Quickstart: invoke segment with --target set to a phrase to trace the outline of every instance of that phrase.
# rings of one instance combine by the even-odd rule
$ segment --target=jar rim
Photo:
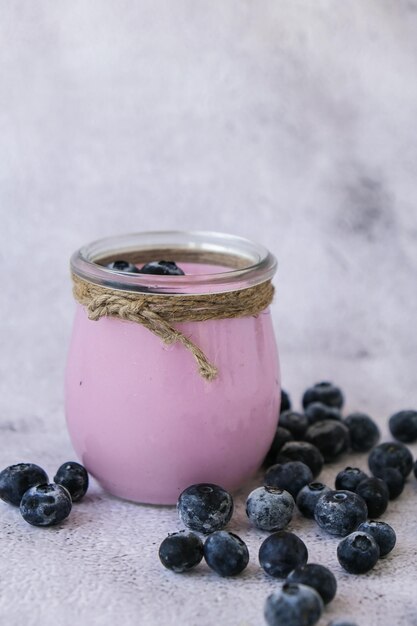
[[[79,248],[71,257],[71,269],[74,274],[89,282],[117,290],[177,295],[215,293],[244,289],[261,283],[271,279],[277,270],[277,261],[274,255],[264,246],[243,237],[211,231],[145,231],[143,232],[119,235],[96,240]],[[171,253],[177,251],[177,255],[204,257],[206,264],[213,258],[213,264],[219,264],[219,258],[226,261],[220,265],[228,267],[227,262],[239,267],[232,267],[226,271],[175,276],[123,272],[111,269],[99,262],[107,258],[122,259],[126,256],[145,254],[149,256],[153,249],[162,254],[165,248]],[[161,260],[156,257],[151,260]]]

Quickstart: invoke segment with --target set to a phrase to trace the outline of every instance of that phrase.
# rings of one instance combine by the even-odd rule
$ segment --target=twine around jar
[[[97,321],[102,317],[112,317],[141,324],[161,339],[166,344],[180,343],[192,353],[198,365],[200,375],[206,380],[210,381],[217,377],[218,371],[215,365],[210,363],[203,351],[193,342],[171,324],[178,322],[215,320],[216,319],[226,319],[258,315],[272,303],[274,288],[269,280],[249,288],[219,293],[184,295],[180,294],[170,295],[152,294],[118,290],[95,284],[85,280],[73,273],[73,293],[76,300],[86,308],[89,320]]]

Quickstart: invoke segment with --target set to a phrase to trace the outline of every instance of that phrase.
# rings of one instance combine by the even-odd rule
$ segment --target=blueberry
[[[304,414],[289,410],[280,414],[279,421],[279,425],[285,428],[292,433],[294,439],[301,439],[303,438],[308,426],[308,419]]]
[[[399,470],[394,468],[389,467],[384,470],[380,472],[380,476],[377,477],[381,478],[387,486],[389,494],[389,498],[392,500],[399,496],[402,492],[404,488],[405,484],[405,478]]]
[[[275,489],[282,489],[287,491],[295,498],[300,490],[307,484],[313,481],[313,476],[309,467],[304,463],[297,461],[291,461],[284,464],[277,464],[270,467],[266,472],[264,482],[265,486],[274,488]]]
[[[357,412],[358,413],[353,413],[344,418],[343,422],[349,430],[350,440],[350,445],[352,450],[358,452],[366,452],[372,449],[372,447],[376,445],[380,437],[380,432],[378,427],[371,417],[365,414]]]
[[[25,492],[21,500],[20,507],[20,511],[25,521],[35,526],[51,526],[59,523],[69,516],[72,506],[72,502],[70,494],[65,487],[53,483],[37,485],[30,488]]]
[[[166,568],[178,573],[181,573],[189,570],[198,564],[203,559],[203,544],[200,538],[193,532],[181,531],[168,535],[162,542],[159,548],[159,557],[161,562]]]
[[[316,446],[308,442],[301,441],[299,442],[287,442],[282,448],[280,453],[284,459],[284,457],[290,461],[300,461],[306,464],[310,469],[314,478],[318,476],[323,468],[324,460],[322,455]]]
[[[291,521],[295,505],[294,500],[291,494],[284,490],[267,487],[259,487],[251,492],[248,497],[246,503],[246,513],[248,517],[255,526],[262,530],[272,531],[281,530]]]
[[[336,490],[344,490],[355,491],[358,484],[364,479],[368,478],[367,474],[358,468],[347,467],[338,473],[335,480],[335,486]]]
[[[397,469],[401,472],[404,478],[408,476],[413,467],[413,458],[411,452],[404,444],[396,442],[388,442],[377,445],[370,453],[368,459],[368,464],[371,471],[374,476],[380,477],[384,470],[390,467]]]
[[[314,626],[320,619],[323,609],[323,603],[319,594],[311,587],[305,585],[294,583],[285,583],[281,589],[270,594],[266,600],[264,610],[264,616],[268,626]]]
[[[23,494],[30,488],[36,485],[48,482],[48,477],[44,470],[37,465],[30,463],[20,463],[5,468],[0,474],[0,498],[4,501],[19,507]]]
[[[249,554],[247,546],[239,536],[230,532],[224,531],[216,531],[208,536],[204,544],[204,557],[209,567],[222,577],[234,576],[242,572],[246,567],[249,561]]]
[[[330,492],[332,490],[321,482],[313,482],[303,487],[299,492],[296,499],[297,507],[304,517],[310,518],[314,518],[314,512],[318,499],[323,495]]]
[[[122,272],[134,273],[138,273],[139,271],[137,267],[135,265],[124,260],[116,260],[116,261],[109,263],[106,267],[112,270]]]
[[[295,568],[289,575],[286,580],[287,583],[300,583],[314,588],[321,597],[324,604],[328,604],[335,597],[337,588],[337,582],[333,573],[326,567],[320,564],[306,564],[306,565]]]
[[[394,438],[404,443],[414,443],[417,439],[417,411],[413,410],[403,410],[396,413],[389,418],[389,429]]]
[[[165,275],[184,275],[183,270],[177,266],[175,262],[171,261],[156,261],[150,262],[146,264],[140,269],[140,273],[146,274]]]
[[[337,548],[337,557],[342,567],[351,574],[360,574],[365,573],[372,569],[378,560],[380,553],[378,545],[373,536],[364,532],[357,531],[350,534],[341,541]]]
[[[318,421],[329,419],[331,419],[340,421],[342,419],[341,414],[339,409],[334,407],[329,406],[321,402],[311,402],[305,409],[305,414],[310,425]]]
[[[393,528],[387,523],[379,521],[369,520],[360,524],[357,530],[372,535],[379,547],[380,553],[380,557],[384,557],[394,548],[396,541],[396,534]]]
[[[259,562],[264,571],[271,576],[278,578],[284,578],[294,569],[298,566],[306,564],[308,559],[308,551],[306,546],[302,540],[295,534],[287,531],[278,531],[268,536],[261,545],[259,551]]]
[[[332,383],[327,381],[315,384],[314,386],[307,389],[304,394],[302,400],[303,407],[305,408],[313,402],[320,402],[329,406],[334,407],[339,409],[342,408],[344,402],[344,398],[341,390]]]
[[[264,460],[263,465],[267,467],[277,462],[276,458],[282,447],[288,442],[293,440],[293,435],[286,429],[280,426],[278,426],[275,433],[274,438],[271,445],[269,450]]]
[[[349,432],[346,426],[341,422],[333,420],[322,420],[311,425],[307,430],[305,437],[306,441],[310,442],[318,448],[326,462],[332,461],[349,448]]]
[[[288,393],[282,389],[281,390],[281,391],[280,413],[287,411],[291,409],[291,401],[290,397]]]
[[[60,466],[54,478],[54,482],[63,486],[69,491],[73,503],[81,500],[87,491],[89,483],[88,473],[82,465],[76,462],[70,461]]]
[[[384,513],[387,508],[389,499],[389,493],[388,488],[384,481],[378,478],[373,477],[369,478],[366,478],[359,483],[354,492],[365,500],[368,510],[368,517],[378,517]]]
[[[320,497],[317,502],[314,513],[314,517],[319,526],[325,530],[330,534],[338,536],[345,536],[355,530],[360,523],[366,520],[367,516],[367,507],[365,502],[361,497],[354,493],[346,490],[336,490],[325,494]]]
[[[225,527],[231,518],[233,511],[233,502],[232,497],[228,492],[218,485],[205,483],[200,483],[188,487],[180,494],[177,505],[179,516],[185,526],[192,530],[206,534],[219,530]]]

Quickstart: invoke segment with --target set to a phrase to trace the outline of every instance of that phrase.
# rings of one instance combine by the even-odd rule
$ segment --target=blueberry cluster
[[[342,418],[343,392],[332,383],[324,382],[307,389],[302,398],[303,412],[292,411],[290,396],[283,390],[279,425],[264,462],[266,469],[263,485],[250,492],[246,501],[246,515],[254,527],[270,533],[259,546],[258,563],[268,575],[285,581],[281,589],[271,594],[265,602],[264,616],[269,626],[313,626],[320,618],[324,606],[335,597],[337,585],[334,574],[321,564],[308,563],[308,549],[302,539],[287,529],[297,509],[303,516],[315,520],[319,527],[332,536],[341,538],[335,553],[340,564],[348,573],[361,574],[372,569],[378,560],[391,552],[396,542],[395,532],[389,524],[374,519],[385,513],[390,500],[400,496],[407,477],[413,469],[417,479],[417,463],[404,443],[417,439],[417,412],[409,410],[397,413],[388,420],[391,432],[398,441],[378,444],[380,432],[374,421],[365,413],[354,413]],[[247,545],[236,535],[223,530],[233,514],[233,501],[231,495],[217,485],[199,484],[188,487],[180,496],[177,507],[180,518],[189,531],[182,531],[168,536],[160,545],[159,556],[164,566],[177,572],[189,570],[204,558],[209,566],[221,576],[233,576],[243,571],[249,560]],[[361,469],[348,466],[337,474],[334,489],[317,480],[324,465],[350,450],[356,452],[368,452],[369,475]],[[334,624],[356,626],[343,620]],[[208,535],[204,543],[196,533]]]
[[[54,478],[54,483],[48,483],[48,477],[45,471],[36,464],[28,463],[21,463],[7,467],[0,474],[0,498],[6,502],[18,507],[24,520],[34,526],[50,526],[58,524],[68,517],[72,508],[72,503],[81,500],[88,488],[89,479],[88,474],[84,467],[76,462],[67,462],[60,466]]]
[[[106,268],[119,272],[164,275],[184,275],[184,271],[176,265],[176,263],[172,261],[153,261],[143,265],[140,269],[135,265],[125,260],[116,260],[106,265]]]

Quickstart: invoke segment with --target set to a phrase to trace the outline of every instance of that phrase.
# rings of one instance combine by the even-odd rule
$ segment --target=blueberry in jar
[[[322,420],[312,424],[307,430],[305,437],[306,441],[316,446],[323,456],[325,462],[329,462],[335,459],[349,448],[349,432],[346,426],[341,422],[333,420]]]
[[[358,484],[364,479],[368,478],[367,474],[358,468],[353,468],[348,466],[343,470],[338,473],[335,480],[335,486],[336,490],[344,490],[355,491]]]
[[[324,461],[323,456],[316,446],[308,442],[302,441],[295,441],[293,442],[287,442],[282,448],[280,452],[281,455],[290,461],[299,461],[307,465],[310,469],[313,475],[313,478],[317,477],[320,473],[323,467]]]
[[[386,442],[378,445],[371,451],[368,457],[368,465],[373,475],[378,477],[389,467],[397,469],[401,472],[404,478],[408,476],[413,467],[413,457],[409,449],[404,444],[397,442]]]
[[[358,484],[355,490],[355,493],[363,498],[366,503],[369,517],[378,517],[384,513],[387,508],[389,499],[389,493],[388,488],[384,481],[375,477],[370,477],[363,480]]]
[[[302,540],[295,534],[287,531],[278,531],[268,536],[261,545],[259,551],[259,563],[266,573],[273,577],[280,578],[285,578],[294,569],[298,566],[306,564],[308,559],[308,551],[306,546]]]
[[[184,275],[184,271],[173,261],[166,261],[163,260],[159,261],[153,261],[146,264],[138,271],[143,274],[166,275]]]
[[[337,536],[346,536],[357,528],[360,523],[366,520],[368,512],[365,501],[358,494],[345,490],[336,490],[324,494],[318,500],[314,512],[314,517],[318,525],[330,534]]]
[[[219,530],[225,527],[230,520],[233,512],[233,500],[231,495],[224,489],[220,486],[208,483],[200,483],[187,487],[180,495],[177,504],[177,510],[180,518],[186,527],[192,530],[206,534]]]
[[[350,534],[341,541],[337,548],[337,557],[342,567],[351,574],[362,574],[371,570],[379,559],[380,551],[377,543],[372,535],[361,531],[357,531]]]
[[[76,462],[71,461],[61,465],[58,470],[54,478],[54,482],[63,486],[68,490],[72,498],[72,502],[76,502],[82,499],[88,489],[89,479],[86,469],[80,464]]]
[[[26,491],[21,500],[20,507],[21,514],[25,521],[35,526],[47,526],[56,525],[68,517],[72,507],[72,502],[70,494],[65,487],[54,483],[50,484],[43,484],[32,487]]]
[[[264,482],[265,486],[276,489],[282,489],[287,491],[295,498],[300,490],[307,484],[313,481],[313,475],[309,467],[304,463],[297,461],[291,461],[284,464],[277,464],[270,467],[265,474]]]
[[[303,516],[312,519],[314,518],[314,513],[317,502],[321,496],[332,491],[329,487],[320,482],[312,482],[302,488],[299,492],[296,499],[296,505]]]
[[[166,568],[178,573],[182,573],[191,569],[197,565],[203,559],[203,543],[199,537],[194,532],[181,531],[171,534],[163,540],[159,548],[159,557],[161,562]]]
[[[323,381],[307,389],[303,394],[302,403],[304,409],[313,402],[319,402],[338,409],[342,408],[344,401],[344,397],[341,389],[332,383],[327,381]]]
[[[24,493],[31,487],[48,482],[48,477],[44,470],[36,464],[30,463],[19,463],[5,468],[0,474],[0,498],[5,501],[15,506],[19,506]]]
[[[267,597],[264,609],[264,616],[268,626],[314,626],[320,619],[323,609],[323,603],[319,594],[311,587],[306,585],[295,583],[285,583],[280,590],[274,592]]]
[[[107,265],[107,268],[115,271],[131,273],[139,273],[139,271],[137,267],[133,264],[127,261],[123,260],[117,260],[112,262]]]
[[[247,546],[241,538],[233,533],[225,531],[216,531],[208,536],[204,544],[204,557],[209,567],[221,576],[226,577],[238,575],[245,569],[249,561],[249,554]]]
[[[279,421],[279,425],[285,428],[292,433],[294,439],[302,439],[308,427],[308,419],[304,414],[289,410],[280,414]]]
[[[333,573],[326,567],[320,564],[310,563],[300,566],[299,566],[290,573],[286,580],[287,583],[297,583],[309,586],[315,589],[322,599],[324,604],[327,604],[332,601],[336,594],[337,588],[337,582]]]
[[[284,490],[267,487],[259,487],[251,492],[248,497],[246,503],[246,513],[248,517],[255,526],[262,530],[273,531],[282,530],[291,521],[295,505],[294,500],[291,494]]]
[[[340,410],[337,408],[329,406],[321,402],[311,402],[305,409],[305,414],[307,418],[310,425],[318,421],[329,419],[340,421],[342,419]]]
[[[417,411],[413,410],[403,410],[396,413],[389,418],[389,429],[394,438],[404,443],[414,443],[417,439]]]
[[[390,553],[394,547],[396,542],[396,534],[393,528],[385,522],[372,520],[367,520],[359,525],[357,530],[372,535],[379,547],[380,553],[380,557],[383,557]]]
[[[353,451],[358,452],[367,452],[373,448],[377,443],[380,437],[380,432],[378,427],[371,417],[363,413],[355,412],[357,413],[352,413],[342,420],[343,422],[349,430],[350,440],[350,446]]]

